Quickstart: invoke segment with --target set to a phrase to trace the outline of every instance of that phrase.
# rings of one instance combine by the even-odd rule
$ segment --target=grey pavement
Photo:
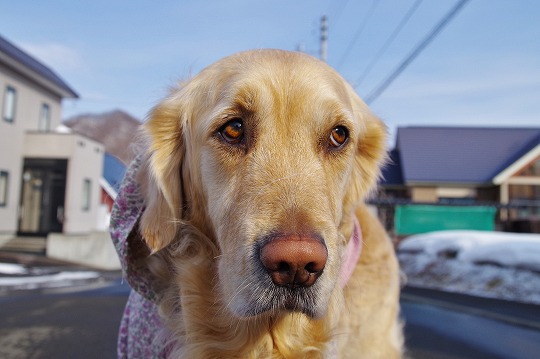
[[[77,281],[61,287],[40,287],[30,290],[18,290],[0,291],[0,359],[97,358],[116,358],[116,344],[119,325],[122,314],[130,289],[122,280],[120,271],[100,271],[70,263],[49,259],[43,256],[0,251],[0,262],[21,264],[30,269],[30,273],[49,273],[76,271],[95,271],[99,273],[98,278]]]
[[[536,359],[540,350],[540,306],[472,296],[417,288],[405,288],[402,293],[401,304],[406,326],[405,334],[410,356],[417,359],[524,359]]]
[[[129,290],[128,286],[118,283],[110,287],[87,291],[47,293],[38,292],[23,294],[19,293],[13,296],[0,298],[0,358],[9,359],[84,358],[116,358],[116,342],[120,320]]]

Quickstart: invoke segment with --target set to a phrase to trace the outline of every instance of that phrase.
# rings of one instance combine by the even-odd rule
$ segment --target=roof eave
[[[540,157],[540,143],[533,148],[528,152],[520,158],[498,174],[493,178],[493,184],[499,185],[505,182],[513,175],[524,167],[529,163],[536,159],[536,158]]]
[[[27,78],[62,98],[71,98],[76,99],[80,96],[72,89],[66,85],[62,87],[54,83],[40,74],[33,70],[25,66],[8,55],[0,51],[0,63],[2,63],[16,72]]]
[[[99,181],[100,185],[107,194],[114,200],[115,200],[117,196],[117,192],[107,180],[105,177],[101,177]]]

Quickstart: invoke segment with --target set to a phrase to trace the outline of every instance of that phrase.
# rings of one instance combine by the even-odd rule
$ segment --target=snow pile
[[[474,231],[441,231],[407,237],[398,247],[398,256],[409,285],[465,293],[482,296],[540,304],[540,235]]]
[[[28,270],[22,266],[17,264],[4,263],[0,263],[0,274],[14,275],[19,274],[27,274]]]
[[[0,294],[12,290],[23,290],[41,288],[54,288],[71,286],[84,283],[90,280],[99,280],[101,276],[98,272],[90,271],[56,271],[51,268],[34,268],[30,269],[18,264],[4,263],[0,263]]]

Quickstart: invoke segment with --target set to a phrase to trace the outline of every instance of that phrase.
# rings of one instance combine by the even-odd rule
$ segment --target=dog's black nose
[[[327,260],[327,249],[323,242],[319,239],[311,236],[291,235],[285,235],[281,236],[275,236],[261,247],[260,252],[260,259],[264,267],[269,274],[274,284],[281,286],[293,288],[312,286],[323,271]]]

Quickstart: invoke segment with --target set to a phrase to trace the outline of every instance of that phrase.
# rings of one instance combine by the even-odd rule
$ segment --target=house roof
[[[399,154],[397,161],[401,169],[404,184],[429,184],[439,183],[469,185],[483,185],[493,183],[494,178],[540,144],[540,128],[464,127],[403,127],[398,129],[396,144],[396,150]]]
[[[79,98],[78,94],[61,79],[54,71],[1,36],[0,37],[0,61],[14,70],[32,78],[43,86],[65,98]]]
[[[396,149],[392,149],[389,154],[389,160],[387,164],[383,167],[382,172],[383,183],[388,186],[397,185],[403,185],[404,181],[403,182],[403,177],[399,151]]]
[[[122,180],[126,171],[126,166],[117,158],[113,155],[109,153],[105,153],[104,159],[103,170],[103,176],[107,183],[117,192],[119,191]]]

